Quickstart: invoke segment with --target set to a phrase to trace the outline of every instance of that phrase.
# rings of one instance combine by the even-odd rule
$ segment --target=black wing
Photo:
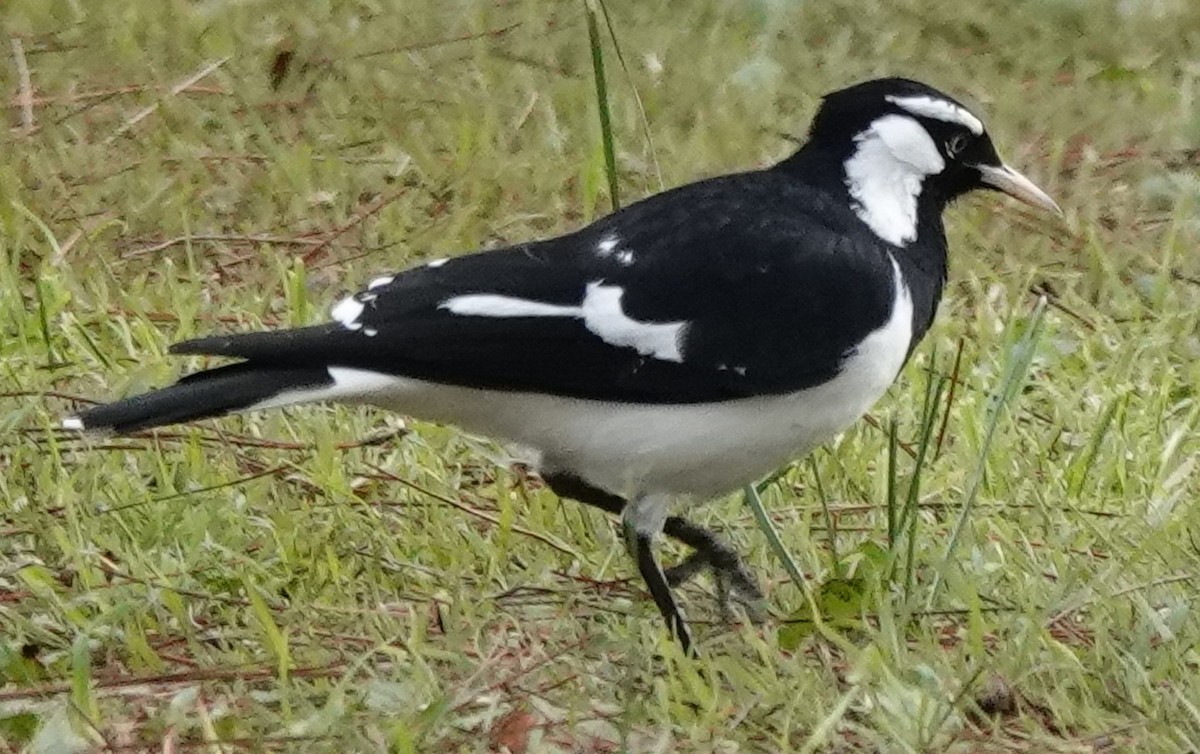
[[[380,280],[335,308],[337,322],[298,330],[207,338],[177,345],[175,352],[225,355],[280,365],[340,365],[465,386],[628,402],[689,403],[792,392],[830,380],[853,347],[890,317],[895,283],[892,263],[878,245],[867,241],[833,199],[766,171],[710,180],[657,195],[564,237],[458,257]],[[656,349],[588,319],[583,309],[590,290],[602,286],[611,315],[614,295],[631,333],[677,334],[673,343],[658,337]]]

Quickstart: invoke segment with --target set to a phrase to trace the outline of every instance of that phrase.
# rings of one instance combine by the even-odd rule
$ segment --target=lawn
[[[704,655],[687,661],[670,642],[609,518],[555,496],[489,441],[376,410],[317,407],[257,414],[121,438],[84,439],[56,428],[71,408],[160,385],[204,362],[166,357],[167,344],[202,333],[318,322],[334,300],[378,274],[439,256],[564,232],[611,210],[585,4],[539,1],[11,0],[0,8],[0,88],[5,104],[0,180],[0,752],[849,752],[1200,752],[1200,399],[1200,5],[1186,0],[1100,0],[612,3],[600,25],[621,202],[708,175],[767,164],[790,153],[823,93],[872,75],[909,74],[952,92],[981,112],[1004,156],[1053,194],[1067,213],[1062,223],[995,196],[972,197],[947,213],[953,267],[937,325],[871,418],[762,485],[762,497],[805,582],[794,583],[739,494],[697,513],[736,544],[769,591],[770,618],[763,626],[722,624],[707,579],[681,590]]]

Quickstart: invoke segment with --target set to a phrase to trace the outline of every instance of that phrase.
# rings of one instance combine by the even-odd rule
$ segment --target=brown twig
[[[1063,303],[1057,293],[1048,283],[1043,282],[1029,287],[1028,292],[1038,297],[1045,296],[1049,305],[1079,322],[1088,330],[1094,332],[1097,326],[1085,316],[1076,312]]]
[[[461,501],[436,493],[373,464],[366,465],[387,480],[397,482],[427,496],[451,506],[463,512],[497,526],[502,526],[501,521],[496,517]],[[513,524],[513,531],[540,541],[557,550],[574,557],[579,557],[577,553],[566,546],[542,534]]]
[[[1065,607],[1056,612],[1045,624],[1049,626],[1056,624],[1073,614],[1083,610],[1092,604],[1102,599],[1107,600],[1170,584],[1200,580],[1200,573],[1186,573],[1159,578],[1150,582],[1127,587],[1103,596],[1094,594],[1082,600],[1077,605]]]
[[[33,91],[30,72],[28,66],[22,41],[19,36],[11,36],[10,40],[15,64],[17,69],[19,86],[18,102],[21,108],[22,118],[22,128],[26,136],[32,134],[36,127],[33,108]]]
[[[358,213],[345,223],[327,235],[324,240],[308,251],[302,257],[302,261],[308,266],[335,240],[407,193],[408,188],[402,188],[385,195]]]
[[[1178,270],[1171,270],[1172,278],[1177,281],[1187,282],[1194,285],[1200,286],[1200,278],[1188,275]]]
[[[140,585],[150,589],[155,589],[172,592],[180,596],[241,607],[250,607],[252,603],[248,599],[211,594],[174,586],[168,583],[160,583],[154,580],[134,576],[123,571],[109,558],[100,555],[100,569],[106,574],[122,581]],[[280,613],[283,609],[280,605],[269,605],[270,609]]]
[[[57,104],[75,104],[96,99],[105,99],[124,94],[136,94],[151,91],[162,91],[166,88],[156,85],[140,85],[136,84],[107,89],[87,91],[58,96],[50,95],[32,98],[31,104],[35,107]],[[220,95],[229,94],[224,88],[215,86],[203,86],[194,85],[185,88],[181,93],[190,93]],[[18,106],[22,104],[22,99],[19,95],[11,101],[13,105]]]
[[[168,96],[177,96],[219,68],[229,60],[230,55],[206,64],[186,79],[176,85],[168,92]],[[104,143],[108,145],[129,131],[141,121],[153,114],[161,106],[161,101],[146,107],[138,112],[119,127]]]
[[[231,681],[254,682],[278,677],[278,668],[240,669],[211,668],[147,676],[116,676],[93,679],[93,687],[100,690],[144,686],[163,686],[214,681]],[[0,702],[5,702],[31,699],[71,692],[72,684],[63,682],[54,682],[30,686],[20,689],[0,691]],[[336,677],[345,671],[345,665],[340,663],[323,666],[313,666],[290,669],[287,675],[292,678],[323,678]]]
[[[452,38],[424,42],[414,43],[357,54],[354,59],[366,59],[383,55],[411,52],[439,47],[461,42],[470,41],[483,38],[494,38],[504,35],[522,25],[518,22],[507,26]]]
[[[332,736],[306,735],[280,735],[276,736],[249,736],[200,740],[184,740],[165,736],[161,750],[162,754],[183,754],[183,752],[198,751],[204,754],[229,754],[230,747],[239,750],[259,753],[270,750],[296,751],[299,744],[329,741]],[[105,754],[121,754],[126,751],[135,754],[141,754],[151,750],[142,743],[129,743],[109,746],[103,750]],[[174,728],[167,728],[172,737],[179,735]]]
[[[121,255],[123,259],[130,259],[162,251],[173,246],[194,242],[201,242],[258,243],[276,245],[303,246],[321,245],[323,241],[317,238],[289,237],[262,235],[209,234],[200,234],[174,237],[126,252]]]
[[[897,440],[897,445],[911,458],[915,460],[917,453],[912,443]],[[871,414],[866,414],[863,418],[864,422],[873,428],[882,431],[886,431],[880,422]]]
[[[936,461],[941,455],[950,417],[952,407],[956,396],[965,339],[960,337],[957,344],[956,353],[949,382],[946,406],[939,429],[935,447],[934,460]]]
[[[122,505],[100,511],[97,515],[111,514],[147,505],[161,503],[228,488],[266,477],[277,476],[290,468],[284,465],[267,468],[258,472],[229,481],[206,487],[168,495],[149,500]]]
[[[21,390],[17,391],[8,391],[0,392],[0,399],[5,398],[24,398],[29,397],[48,398],[55,398],[80,403],[86,405],[95,405],[98,401],[72,394],[55,391],[42,391]]]

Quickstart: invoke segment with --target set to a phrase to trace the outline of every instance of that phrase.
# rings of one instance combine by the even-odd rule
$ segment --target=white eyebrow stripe
[[[924,95],[920,96],[900,97],[888,94],[885,99],[915,115],[931,118],[961,125],[967,128],[976,135],[981,135],[984,131],[984,125],[980,119],[962,107],[946,100]]]

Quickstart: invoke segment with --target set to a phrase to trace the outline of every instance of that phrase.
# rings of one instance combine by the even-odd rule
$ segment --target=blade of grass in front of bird
[[[767,513],[755,485],[747,485],[744,492],[746,501],[749,505],[761,529],[766,536],[770,545],[782,562],[794,582],[806,592],[810,592],[806,578],[783,543],[774,524]]]
[[[1075,457],[1067,466],[1067,497],[1072,500],[1077,500],[1090,473],[1095,464],[1096,459],[1103,442],[1109,431],[1118,409],[1123,406],[1126,401],[1126,394],[1110,401],[1088,443],[1081,453],[1077,453]]]
[[[57,363],[51,338],[45,292],[43,285],[44,277],[39,275],[34,286],[38,307],[39,323],[45,349],[47,365],[53,365]],[[56,259],[61,257],[61,248],[52,230],[38,215],[24,205],[17,202],[12,202],[14,209],[35,224],[45,239],[51,250],[50,259]]]
[[[802,592],[809,608],[809,613],[805,620],[811,620],[815,629],[828,641],[837,646],[849,650],[853,647],[849,642],[826,624],[823,617],[817,593],[780,538],[778,531],[767,512],[755,485],[746,485],[744,492],[746,501],[751,509],[760,528],[767,538],[771,548],[780,559],[792,580]]]
[[[308,324],[308,298],[307,294],[308,286],[307,271],[303,258],[299,257],[292,262],[282,264],[280,271],[285,283],[285,290],[288,299],[287,303],[292,325],[298,327]]]
[[[842,571],[837,545],[837,534],[835,522],[830,510],[823,486],[818,466],[814,457],[810,455],[808,459],[812,472],[818,497],[821,504],[826,527],[830,550],[833,578],[840,578]]]
[[[603,0],[595,0],[603,16],[617,59],[628,82],[638,109],[640,125],[645,139],[660,190],[666,190],[657,154],[643,102],[635,84],[631,71],[626,61],[606,4]]]
[[[1025,322],[1024,332],[1009,349],[1000,382],[992,396],[978,459],[967,488],[959,515],[952,530],[929,592],[926,609],[932,609],[946,569],[973,509],[983,478],[989,451],[1001,418],[1024,384],[1042,333],[1047,300],[1043,295],[1038,301],[1031,315]]]
[[[913,469],[904,505],[901,510],[898,528],[906,531],[907,541],[904,570],[906,598],[911,593],[915,566],[915,544],[918,533],[920,490],[929,450],[933,443],[934,429],[937,424],[938,410],[942,396],[945,392],[947,378],[935,369],[930,369],[927,385],[925,403],[923,408],[919,440]]]
[[[914,465],[907,492],[904,506],[901,510],[897,529],[904,530],[910,516],[915,515],[919,500],[921,479],[932,440],[934,428],[937,424],[938,410],[945,389],[946,379],[934,366],[928,372],[928,378],[921,412],[920,433],[914,458]],[[936,364],[936,352],[930,364]]]
[[[896,465],[898,444],[897,433],[897,422],[894,414],[889,418],[888,431],[888,456],[886,486],[887,534],[889,552],[894,549],[897,537],[896,484]]]
[[[597,102],[597,107],[611,203],[614,211],[620,208],[615,157],[614,139],[604,66],[603,53],[596,10],[590,0],[583,0],[588,30]]]
[[[863,690],[862,686],[855,684],[850,687],[833,707],[831,711],[817,724],[798,751],[802,754],[811,754],[816,751],[826,749],[837,737],[837,729]]]
[[[964,339],[960,337],[958,341],[953,367],[949,379],[949,388],[946,405],[938,434],[934,459],[939,458],[941,454],[951,411],[957,393],[964,343]]]
[[[50,333],[49,322],[43,278],[39,276],[35,284],[35,291],[37,299],[39,324],[45,349],[46,361],[46,366],[54,366],[57,362]]]
[[[81,337],[89,352],[103,365],[106,370],[112,367],[111,362],[103,349],[102,350],[88,331],[88,328],[84,326],[76,320],[73,321],[76,331]]]

